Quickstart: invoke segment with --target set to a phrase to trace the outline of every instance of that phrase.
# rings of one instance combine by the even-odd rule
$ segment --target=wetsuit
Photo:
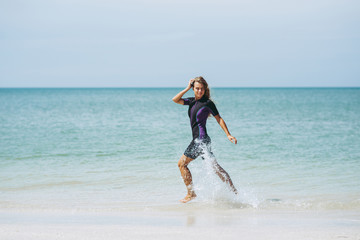
[[[184,154],[187,157],[194,159],[201,155],[204,159],[204,154],[210,154],[212,157],[211,146],[211,139],[207,134],[206,127],[206,123],[209,113],[216,117],[219,113],[215,105],[211,100],[204,97],[198,100],[193,97],[183,99],[185,105],[189,105],[188,113],[192,130],[193,139],[190,144],[185,151]]]

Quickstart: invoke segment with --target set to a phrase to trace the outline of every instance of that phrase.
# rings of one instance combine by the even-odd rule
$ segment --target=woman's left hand
[[[237,144],[237,139],[234,137],[230,135],[227,136],[229,140],[235,144]]]

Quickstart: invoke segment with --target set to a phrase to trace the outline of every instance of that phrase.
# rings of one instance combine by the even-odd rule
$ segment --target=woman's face
[[[197,99],[201,99],[203,96],[205,92],[205,90],[203,84],[199,83],[200,82],[195,82],[194,84],[193,91],[194,89],[195,98]]]

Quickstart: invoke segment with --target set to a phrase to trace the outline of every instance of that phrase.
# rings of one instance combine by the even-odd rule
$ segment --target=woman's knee
[[[183,155],[178,162],[178,167],[181,168],[185,167],[189,164],[192,159],[189,158],[184,155]]]
[[[181,168],[184,166],[182,159],[181,158],[178,162],[178,167]]]
[[[215,159],[212,163],[212,165],[213,169],[218,171],[222,170],[222,168]]]

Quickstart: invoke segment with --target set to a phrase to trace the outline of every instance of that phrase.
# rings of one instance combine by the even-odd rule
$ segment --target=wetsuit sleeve
[[[190,102],[194,99],[192,98],[183,98],[182,100],[184,101],[184,105],[190,105]]]
[[[213,116],[217,116],[219,113],[214,103],[210,100],[208,104],[209,110],[210,108],[211,113]]]

